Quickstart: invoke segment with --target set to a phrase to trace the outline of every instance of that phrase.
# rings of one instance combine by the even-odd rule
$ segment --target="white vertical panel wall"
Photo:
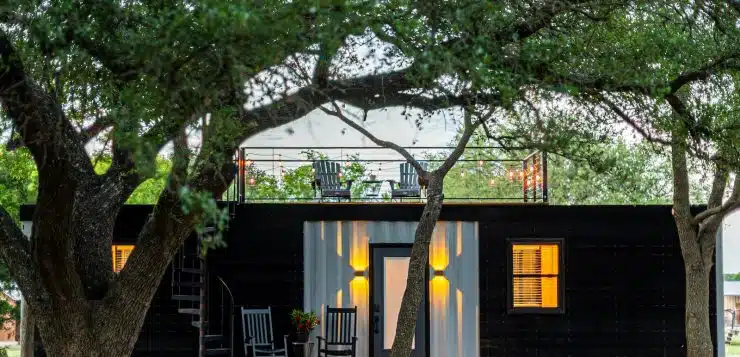
[[[398,243],[412,243],[418,222],[364,221],[322,221],[304,223],[304,309],[322,314],[326,305],[333,306],[358,307],[358,357],[368,356],[370,338],[368,301],[369,287],[356,279],[351,263],[351,254],[364,254],[369,251],[368,244]],[[478,357],[479,353],[478,228],[477,222],[438,222],[432,241],[432,263],[440,254],[444,256],[447,264],[443,271],[445,277],[435,277],[430,267],[430,312],[429,349],[431,357]],[[318,333],[323,333],[323,329],[315,329],[312,338]]]

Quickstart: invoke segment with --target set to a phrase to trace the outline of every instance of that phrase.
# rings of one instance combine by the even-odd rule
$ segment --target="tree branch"
[[[12,276],[16,281],[23,292],[25,300],[34,303],[40,300],[47,300],[48,296],[47,292],[43,284],[39,278],[38,268],[32,258],[29,240],[14,222],[9,213],[0,204],[0,255],[7,264]]]
[[[416,170],[419,176],[425,177],[428,173],[414,157],[405,149],[399,145],[389,141],[382,140],[375,136],[369,131],[358,124],[353,120],[344,115],[340,107],[336,102],[332,101],[331,103],[335,109],[333,111],[322,106],[319,108],[326,113],[336,117],[369,139],[377,145],[386,148],[394,150],[405,158]]]
[[[623,121],[631,127],[647,140],[654,143],[658,143],[664,145],[669,145],[672,143],[667,140],[655,137],[649,133],[627,114],[615,103],[601,94],[602,93],[592,93],[591,95],[598,99],[603,103]]]
[[[48,172],[52,176],[69,178],[70,182],[78,182],[94,176],[94,170],[83,145],[79,143],[77,132],[65,117],[60,106],[46,93],[27,77],[20,58],[6,33],[0,29],[0,101],[4,106],[5,112],[14,123],[15,128],[20,134],[22,142],[32,152],[41,176]]]
[[[491,117],[494,111],[492,110],[482,118],[479,118],[473,123],[471,109],[469,108],[464,108],[464,127],[462,135],[456,146],[450,154],[444,161],[440,167],[436,170],[444,177],[455,164],[460,157],[464,152],[465,148],[471,137],[479,125],[480,125]]]
[[[729,198],[723,203],[721,199],[725,189],[727,181],[726,172],[725,174],[723,182],[717,180],[717,176],[715,176],[715,181],[712,188],[712,193],[710,197],[710,202],[712,202],[713,198],[716,194],[716,190],[721,191],[719,194],[719,204],[712,205],[710,204],[710,208],[701,212],[695,216],[694,220],[696,224],[701,224],[711,217],[718,215],[723,218],[724,215],[737,208],[740,207],[740,174],[736,174],[733,184],[733,190]]]

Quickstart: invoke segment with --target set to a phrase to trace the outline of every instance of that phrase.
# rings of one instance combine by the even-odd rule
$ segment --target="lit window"
[[[112,252],[113,272],[120,272],[123,268],[127,260],[134,248],[134,245],[112,245]]]
[[[538,312],[547,311],[560,312],[562,307],[561,296],[560,246],[559,242],[526,241],[528,242],[511,242],[511,297],[510,306],[513,311],[527,311]]]

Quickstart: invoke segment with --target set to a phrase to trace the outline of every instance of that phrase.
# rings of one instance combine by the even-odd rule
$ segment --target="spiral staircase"
[[[224,281],[219,277],[215,277],[217,284],[215,291],[220,292],[221,300],[220,309],[213,310],[210,292],[214,291],[211,286],[211,279],[207,267],[207,258],[201,254],[201,245],[199,241],[198,244],[192,245],[185,244],[173,259],[172,268],[172,300],[177,302],[178,313],[185,315],[190,317],[190,324],[199,331],[199,357],[212,356],[233,356],[233,318],[233,295]],[[211,324],[209,318],[212,313],[220,311],[220,316],[214,320],[217,324]],[[204,234],[212,234],[215,230],[211,228],[207,228]]]

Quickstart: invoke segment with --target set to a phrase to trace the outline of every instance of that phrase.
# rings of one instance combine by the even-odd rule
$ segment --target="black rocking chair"
[[[356,333],[357,325],[357,307],[351,308],[332,308],[327,306],[326,309],[324,324],[325,328],[325,337],[318,336],[318,357],[335,356],[348,356],[355,357],[357,341]]]

